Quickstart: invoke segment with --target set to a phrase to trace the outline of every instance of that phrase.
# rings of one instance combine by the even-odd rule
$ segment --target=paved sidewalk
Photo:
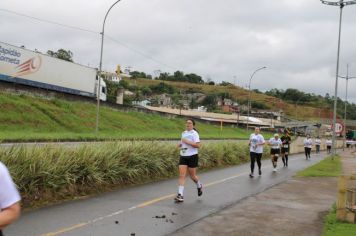
[[[283,236],[287,235],[300,236],[306,236],[321,235],[323,228],[323,219],[330,209],[332,204],[336,201],[337,187],[337,178],[295,178],[273,187],[255,196],[248,197],[237,204],[227,208],[200,221],[190,225],[172,235],[237,235],[260,236],[264,235]],[[356,155],[350,150],[338,151],[338,155],[342,156],[343,170],[344,174],[356,173]]]

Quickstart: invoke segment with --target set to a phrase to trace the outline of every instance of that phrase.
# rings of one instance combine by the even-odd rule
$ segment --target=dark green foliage
[[[229,82],[223,81],[218,85],[223,86],[228,86],[233,85]]]
[[[173,94],[177,91],[176,90],[172,85],[167,84],[163,82],[159,83],[158,85],[154,85],[150,86],[150,88],[152,91],[152,92],[160,94],[164,93]]]
[[[173,75],[171,75],[168,73],[161,73],[158,79],[161,80],[168,81],[185,82],[199,84],[203,84],[204,82],[201,76],[192,73],[190,74],[184,74],[184,73],[180,71],[176,71]]]
[[[307,105],[315,107],[324,108],[329,108],[333,107],[334,97],[329,97],[331,96],[327,93],[325,97],[318,95],[303,92],[296,89],[290,88],[286,90],[272,89],[264,93],[267,95],[276,97],[281,99],[285,101],[300,105]],[[349,119],[356,120],[356,104],[347,102],[347,116]],[[343,117],[344,115],[344,111],[345,103],[342,99],[338,98],[338,102],[337,113],[338,116]]]
[[[251,107],[257,109],[269,109],[269,106],[262,102],[255,101],[251,101]]]
[[[73,62],[73,54],[70,50],[60,49],[58,50],[56,51],[58,52],[56,52],[49,50],[48,49],[47,54],[53,57],[64,60],[71,62]]]
[[[131,74],[129,75],[131,75],[133,79],[140,78],[148,79],[152,79],[152,76],[150,75],[145,74],[144,72],[134,71],[129,73]]]
[[[217,95],[213,94],[208,94],[210,95],[207,95],[204,99],[201,104],[202,105],[206,107],[208,111],[211,111],[216,110],[217,106],[217,97],[218,99]]]

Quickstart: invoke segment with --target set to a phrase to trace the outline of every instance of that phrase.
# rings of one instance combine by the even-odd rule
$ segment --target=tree
[[[174,75],[174,80],[177,81],[185,81],[185,77],[183,72],[179,71],[175,71],[173,77]]]
[[[56,51],[58,52],[54,52],[50,50],[47,51],[47,54],[53,57],[67,61],[72,62],[73,62],[73,54],[70,50],[60,49],[58,50]]]
[[[189,74],[187,74],[184,76],[186,81],[192,83],[203,84],[204,82],[201,76],[197,75],[193,73]]]
[[[195,109],[193,108],[197,107],[198,103],[197,105],[196,98],[194,97],[192,97],[190,101],[189,106],[190,109]]]
[[[218,85],[222,86],[226,86],[233,85],[229,82],[223,81]]]
[[[152,94],[152,91],[149,87],[145,86],[144,87],[140,87],[142,88],[140,89],[142,93],[144,96],[148,96]]]
[[[162,82],[156,85],[151,85],[150,88],[153,92],[162,94],[163,93],[174,94],[175,92],[175,88],[172,86],[168,84]]]
[[[214,94],[210,94],[206,96],[202,102],[202,105],[206,107],[208,111],[212,111],[216,109],[217,105],[217,96]]]

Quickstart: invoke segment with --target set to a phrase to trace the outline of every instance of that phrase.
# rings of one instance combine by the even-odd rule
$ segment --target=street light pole
[[[103,52],[104,36],[104,32],[106,19],[110,11],[117,3],[121,1],[122,0],[118,0],[113,4],[112,4],[110,8],[108,10],[104,18],[101,34],[101,49],[100,54],[99,73],[98,79],[97,96],[97,100],[96,119],[96,127],[95,129],[96,133],[98,132],[99,128],[99,121],[100,103],[100,89],[101,83],[102,65]]]
[[[344,136],[343,145],[343,149],[345,148],[346,136],[346,130],[347,124],[346,126],[347,118],[347,108],[348,92],[348,80],[351,79],[355,79],[356,77],[350,77],[349,74],[349,66],[347,63],[347,72],[346,76],[340,76],[338,77],[346,79],[346,92],[345,99],[344,116],[344,130],[343,134]]]
[[[333,119],[333,123],[332,128],[333,126],[332,139],[332,154],[336,156],[336,134],[335,130],[336,126],[336,122],[337,102],[337,95],[338,83],[339,63],[340,47],[341,31],[342,15],[342,11],[344,6],[349,5],[356,4],[356,1],[348,1],[340,0],[337,2],[331,2],[323,0],[321,0],[322,3],[328,5],[335,6],[339,6],[340,8],[339,28],[338,41],[337,57],[336,72],[335,88],[334,99]]]
[[[249,126],[250,110],[251,102],[251,81],[255,73],[263,69],[265,69],[268,67],[264,66],[254,71],[251,75],[249,81],[249,85],[248,89],[249,87],[248,100],[248,116],[247,121],[246,130],[248,130]]]

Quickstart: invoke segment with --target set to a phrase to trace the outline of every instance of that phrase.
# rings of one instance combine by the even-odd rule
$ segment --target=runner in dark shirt
[[[291,139],[287,130],[285,130],[283,136],[281,137],[282,145],[281,151],[282,159],[285,168],[286,167],[288,166],[288,156],[290,151],[290,147]]]

